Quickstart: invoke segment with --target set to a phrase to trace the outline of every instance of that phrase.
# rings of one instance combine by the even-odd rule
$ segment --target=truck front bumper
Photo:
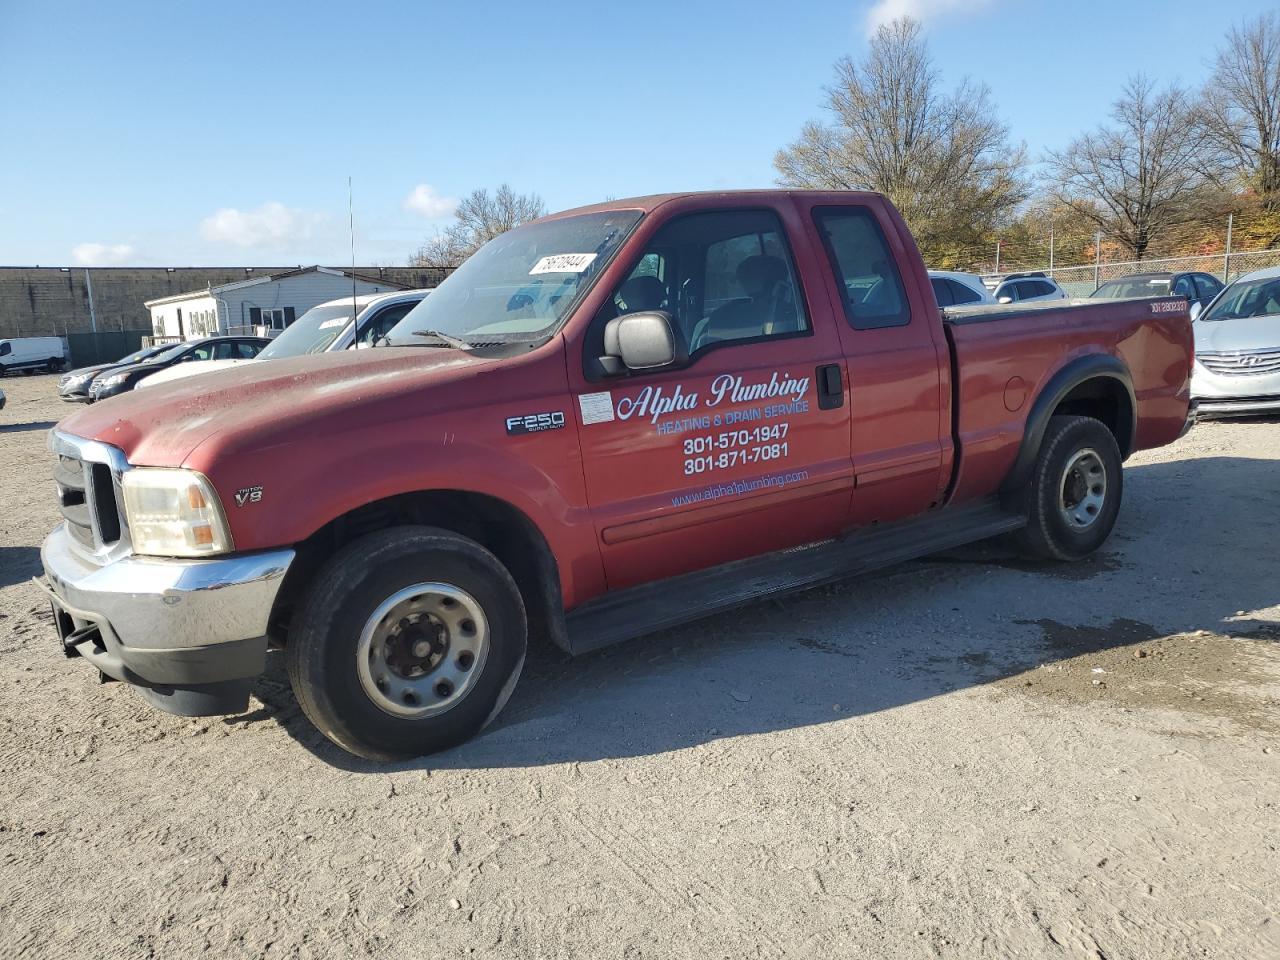
[[[63,524],[45,540],[40,554],[47,579],[35,581],[51,599],[61,647],[68,656],[85,658],[107,676],[133,684],[147,701],[166,711],[189,716],[239,712],[245,709],[252,680],[265,668],[268,621],[277,593],[295,554],[289,549],[203,560],[173,560],[128,556],[97,566],[80,555]]]

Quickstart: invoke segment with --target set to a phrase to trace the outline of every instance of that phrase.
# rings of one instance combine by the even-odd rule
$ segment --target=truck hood
[[[190,361],[176,364],[149,375],[138,382],[135,388],[154,387],[164,383],[214,371],[229,369],[250,361],[247,359],[222,359],[218,360]]]
[[[245,442],[288,443],[291,430],[321,431],[356,408],[369,410],[369,416],[388,416],[417,402],[412,395],[430,390],[433,401],[444,408],[446,399],[457,392],[437,388],[473,376],[476,370],[496,362],[458,350],[415,347],[400,347],[341,352],[242,364],[213,376],[181,379],[114,397],[72,414],[58,423],[57,430],[79,437],[96,440],[121,448],[132,465],[180,466],[199,445],[216,435],[230,434]]]
[[[1280,347],[1280,315],[1259,316],[1215,321],[1198,321],[1193,324],[1196,352],[1247,352]]]

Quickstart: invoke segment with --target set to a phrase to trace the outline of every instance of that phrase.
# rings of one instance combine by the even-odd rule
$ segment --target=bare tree
[[[516,226],[544,215],[547,211],[541,198],[536,194],[517,194],[504,182],[492,196],[486,188],[475,190],[460,202],[454,213],[454,222],[425,242],[411,259],[410,266],[456,267],[485,243]]]
[[[863,61],[845,57],[835,64],[836,83],[826,91],[831,123],[808,122],[796,142],[776,154],[774,162],[782,185],[806,188],[875,190],[886,194],[901,211],[927,253],[945,257],[944,250],[973,244],[1013,213],[1027,195],[1024,149],[1009,144],[1007,128],[998,120],[987,87],[964,80],[950,95],[942,90],[918,22],[903,17],[878,28]]]
[[[1204,127],[1195,122],[1194,107],[1186,90],[1173,86],[1158,92],[1150,79],[1137,75],[1128,81],[1112,110],[1113,124],[1076,138],[1065,149],[1047,154],[1046,175],[1052,198],[1098,228],[1108,238],[1129,247],[1136,259],[1142,260],[1152,242],[1172,228],[1209,216],[1220,195],[1211,187],[1218,174]]]
[[[1280,210],[1280,14],[1268,13],[1229,31],[1224,46],[1218,50],[1212,74],[1206,85],[1199,115],[1211,142],[1228,166],[1256,193],[1263,208],[1268,211]]]

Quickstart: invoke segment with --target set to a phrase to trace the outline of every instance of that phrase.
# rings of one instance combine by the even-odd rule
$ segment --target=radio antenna
[[[351,259],[352,304],[353,308],[352,322],[353,328],[353,349],[359,349],[360,333],[358,326],[358,316],[359,312],[357,300],[356,265],[354,231],[352,177],[348,175],[349,227]]]

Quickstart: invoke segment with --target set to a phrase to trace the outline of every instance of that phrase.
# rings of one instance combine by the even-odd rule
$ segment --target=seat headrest
[[[666,295],[665,285],[655,276],[643,275],[630,278],[622,284],[619,290],[619,296],[626,306],[627,312],[659,310]]]
[[[764,254],[749,256],[741,261],[736,268],[737,277],[744,286],[765,287],[785,280],[788,273],[786,263],[778,257]]]

